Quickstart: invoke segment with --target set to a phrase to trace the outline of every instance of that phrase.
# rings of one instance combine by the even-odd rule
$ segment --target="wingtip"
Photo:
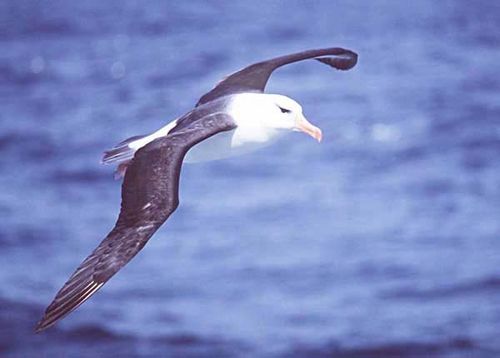
[[[42,318],[36,325],[34,329],[35,333],[40,333],[55,325],[59,320],[62,317],[55,319],[49,315],[48,316],[46,311],[44,315]]]
[[[35,333],[38,334],[50,327],[53,323],[51,324],[47,324],[46,320],[45,322],[45,317],[44,317],[37,323],[34,329]]]
[[[318,61],[328,65],[336,69],[344,71],[348,70],[352,68],[356,65],[358,61],[358,57],[357,53],[349,50],[345,50],[345,53],[331,57],[318,57],[314,59]]]

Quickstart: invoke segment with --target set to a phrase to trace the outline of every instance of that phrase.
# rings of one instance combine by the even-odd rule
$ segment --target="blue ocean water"
[[[500,5],[494,1],[268,1],[264,2],[196,1],[1,1],[0,5],[0,217],[0,356],[11,357],[500,357],[500,159],[500,45]],[[120,204],[120,184],[112,179],[112,168],[99,165],[100,152],[127,137],[152,131],[185,112],[223,76],[253,62],[307,48],[343,46],[360,53],[358,67],[342,73],[312,61],[284,68],[273,75],[267,91],[285,94],[301,102],[308,119],[323,129],[322,145],[296,132],[273,146],[256,153],[227,160],[183,167],[180,207],[142,252],[95,296],[51,330],[37,335],[32,330],[49,302],[75,268],[112,228]]]

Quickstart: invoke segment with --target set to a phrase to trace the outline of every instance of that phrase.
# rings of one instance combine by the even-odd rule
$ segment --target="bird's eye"
[[[284,108],[280,106],[278,106],[282,113],[290,113],[291,111],[291,110]]]

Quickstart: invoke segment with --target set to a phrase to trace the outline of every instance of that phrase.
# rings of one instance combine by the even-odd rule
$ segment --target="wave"
[[[386,298],[412,298],[419,299],[423,298],[430,299],[442,299],[460,295],[473,294],[479,293],[484,294],[484,291],[488,291],[492,290],[496,291],[500,290],[500,277],[493,276],[470,282],[447,286],[436,287],[429,289],[407,288],[392,291],[383,295]]]
[[[486,357],[492,353],[481,349],[471,340],[467,338],[458,337],[440,342],[427,343],[413,342],[403,342],[387,343],[379,345],[359,347],[343,348],[335,344],[330,344],[323,347],[307,347],[301,346],[294,348],[291,352],[287,352],[283,357],[324,357],[347,358],[363,358],[367,357],[374,358],[390,358],[395,357],[399,358],[444,357],[458,353],[468,356],[481,357]]]
[[[149,337],[145,337],[138,334],[118,332],[98,323],[81,325],[68,329],[55,326],[44,332],[37,334],[33,331],[35,324],[43,312],[43,307],[39,305],[13,301],[0,297],[0,352],[2,357],[9,356],[128,356],[146,355],[151,356],[179,355],[184,356],[226,357],[239,355],[246,347],[240,342],[219,337],[211,337],[189,332],[179,332],[171,334]]]

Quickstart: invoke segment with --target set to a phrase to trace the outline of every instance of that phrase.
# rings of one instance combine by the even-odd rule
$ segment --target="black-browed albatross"
[[[274,70],[284,65],[308,59],[314,59],[340,70],[348,70],[357,64],[357,53],[341,48],[326,48],[299,52],[256,63],[230,75],[217,84],[213,89],[201,97],[193,110],[150,135],[130,138],[104,153],[102,163],[116,163],[118,176],[123,176],[121,209],[115,226],[102,242],[80,265],[56,295],[36,328],[37,333],[53,325],[88,299],[139,252],[154,233],[168,218],[178,206],[179,178],[183,161],[201,161],[222,158],[251,151],[271,142],[285,133],[292,131],[303,131],[320,142],[322,131],[307,121],[299,104],[286,96],[264,93],[266,83]]]

